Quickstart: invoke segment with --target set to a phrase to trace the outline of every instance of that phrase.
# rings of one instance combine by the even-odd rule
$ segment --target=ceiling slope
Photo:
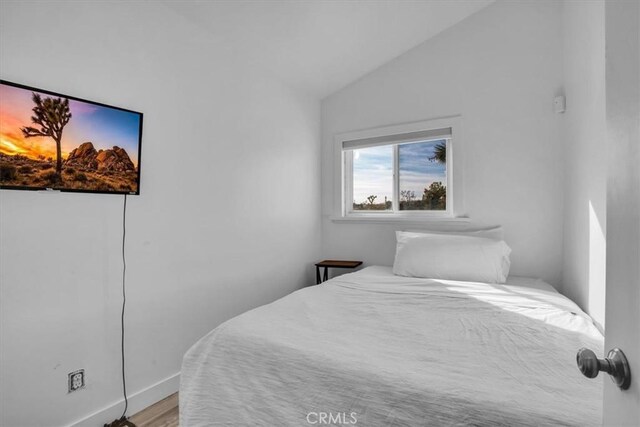
[[[203,29],[218,42],[222,43],[249,66],[261,67],[271,72],[283,81],[322,99],[490,4],[494,0],[349,1],[163,1],[167,7]]]

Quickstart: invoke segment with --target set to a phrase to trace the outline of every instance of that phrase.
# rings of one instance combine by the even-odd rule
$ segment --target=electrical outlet
[[[79,370],[75,371],[68,374],[68,393],[74,392],[85,387],[85,372],[83,368]]]

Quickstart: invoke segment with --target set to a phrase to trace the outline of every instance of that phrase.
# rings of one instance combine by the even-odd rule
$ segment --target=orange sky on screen
[[[40,137],[24,138],[20,129],[25,126],[30,126],[30,116],[31,110],[27,109],[26,117],[21,117],[16,114],[11,112],[3,105],[0,109],[0,153],[11,155],[19,154],[34,159],[38,159],[38,156],[50,157],[55,158],[56,154],[56,146],[54,140],[48,137]],[[63,148],[63,157],[66,157],[68,153]]]

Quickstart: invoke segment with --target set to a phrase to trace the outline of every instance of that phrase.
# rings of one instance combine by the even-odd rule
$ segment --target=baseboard
[[[176,392],[179,388],[179,382],[180,374],[179,372],[127,397],[128,398],[128,415],[132,415]],[[110,422],[120,417],[123,411],[124,399],[120,400],[99,411],[69,425],[69,427],[98,427]]]

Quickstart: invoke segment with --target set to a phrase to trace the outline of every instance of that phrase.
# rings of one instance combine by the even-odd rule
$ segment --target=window
[[[352,210],[391,210],[392,206],[394,182],[394,172],[393,167],[394,147],[390,145],[373,147],[358,149],[352,151],[353,188],[352,197],[353,201]]]
[[[449,217],[453,216],[452,179],[451,167],[452,163],[452,127],[447,127],[392,134],[384,134],[361,138],[351,139],[347,137],[340,139],[343,164],[343,216],[355,216],[359,217],[372,216]]]

